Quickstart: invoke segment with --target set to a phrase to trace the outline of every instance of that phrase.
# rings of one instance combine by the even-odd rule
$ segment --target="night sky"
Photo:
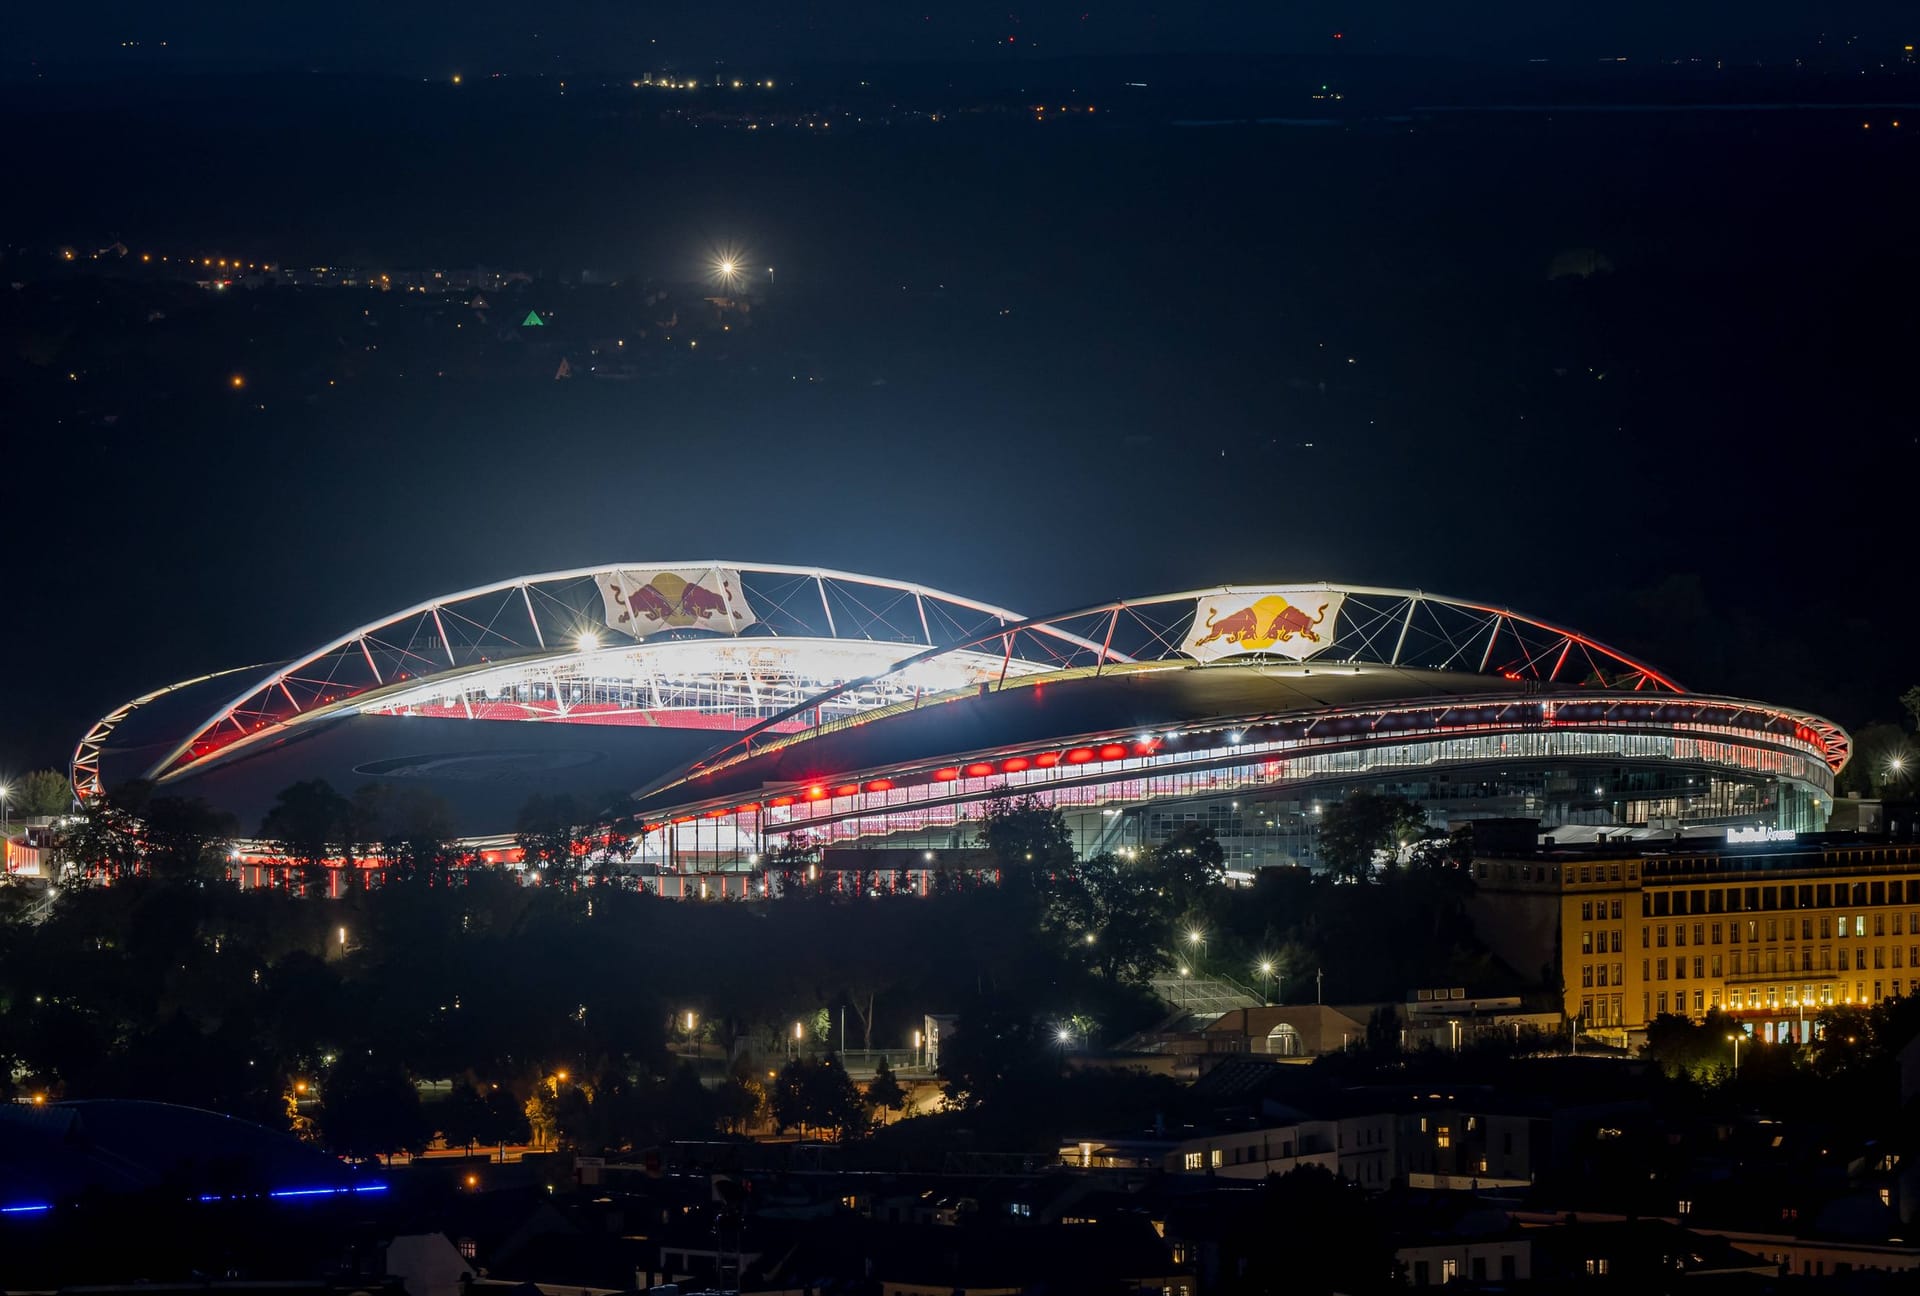
[[[1740,52],[1768,63],[1736,84],[1616,78],[1560,97],[1920,100],[1920,80],[1891,78],[1865,95],[1833,67],[1898,51],[1903,5],[1848,6],[1867,54],[1839,53],[1803,4],[1663,6],[1484,6],[1469,28],[1430,5],[1048,7],[1018,14],[1013,90],[1004,75],[1005,6],[899,5],[549,5],[536,43],[528,5],[327,6],[107,5],[26,13],[0,72],[0,121],[22,183],[0,196],[0,425],[6,426],[9,628],[0,651],[0,772],[64,762],[88,721],[127,696],[186,675],[287,656],[417,599],[497,578],[607,560],[728,558],[823,565],[915,580],[1030,611],[1222,581],[1349,579],[1506,602],[1640,653],[1695,687],[1820,709],[1849,726],[1895,717],[1910,670],[1914,355],[1920,260],[1911,225],[1920,156],[1896,109],[1751,113],[1409,114],[1432,85],[1458,103],[1511,104],[1530,57]],[[374,371],[363,324],[253,295],[204,306],[50,270],[56,248],[119,241],[290,262],[526,268],[572,310],[563,277],[691,280],[722,245],[781,269],[762,330],[721,358],[635,382],[467,381]],[[1107,114],[1070,134],[1014,116],[948,127],[747,134],[637,116],[603,89],[610,77],[714,62],[781,76],[783,106],[856,105],[862,75],[937,107],[1072,95]],[[1330,127],[1193,127],[1227,96],[1270,118],[1300,117],[1323,77],[1349,89],[1353,112]],[[1557,255],[1592,248],[1614,268],[1591,279],[1549,277]],[[1163,72],[1180,90],[1130,106],[1123,82]]]

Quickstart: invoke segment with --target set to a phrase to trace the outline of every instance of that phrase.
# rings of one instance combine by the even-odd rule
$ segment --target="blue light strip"
[[[272,1190],[264,1194],[243,1193],[233,1194],[205,1194],[198,1196],[197,1201],[204,1203],[257,1199],[261,1196],[277,1200],[283,1200],[387,1192],[390,1186],[383,1182],[371,1182],[352,1186],[296,1188]],[[51,1207],[24,1207],[20,1210],[45,1210]]]
[[[52,1211],[52,1205],[48,1203],[31,1203],[0,1207],[0,1215],[14,1215],[46,1213]]]

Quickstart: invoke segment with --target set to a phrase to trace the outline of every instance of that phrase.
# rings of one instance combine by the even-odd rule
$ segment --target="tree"
[[[1425,812],[1419,802],[1407,797],[1362,791],[1327,807],[1323,815],[1319,834],[1320,854],[1330,871],[1349,880],[1364,881],[1370,876],[1377,855],[1384,850],[1397,863],[1405,849],[1426,837],[1428,830]]]
[[[362,788],[354,798],[354,817],[360,842],[378,844],[388,881],[445,885],[460,854],[453,840],[452,812],[444,799],[424,789],[373,784]]]
[[[178,881],[205,881],[224,877],[228,866],[227,853],[238,826],[232,815],[215,810],[203,798],[155,797],[147,803],[141,832],[148,866],[156,877]]]
[[[532,1136],[523,1104],[509,1091],[494,1084],[485,1097],[485,1116],[477,1125],[476,1136],[478,1141],[494,1145],[525,1141]]]
[[[1156,867],[1131,863],[1104,852],[1077,865],[1070,886],[1055,888],[1049,895],[1052,919],[1072,945],[1082,946],[1094,965],[1111,981],[1144,981],[1168,965],[1169,930],[1178,904],[1168,892]]]
[[[744,1134],[748,1127],[762,1119],[768,1109],[768,1095],[765,1085],[751,1076],[734,1073],[716,1093],[715,1115],[718,1122],[728,1133]]]
[[[140,853],[134,820],[108,796],[94,795],[84,801],[75,822],[69,824],[62,838],[62,852],[66,859],[85,872],[116,878],[130,874],[137,865]]]
[[[72,788],[66,777],[53,770],[36,770],[24,775],[10,791],[9,800],[15,814],[27,817],[50,817],[67,815],[74,805]]]
[[[434,1113],[441,1137],[449,1147],[463,1147],[470,1155],[474,1145],[482,1140],[482,1133],[488,1122],[489,1114],[487,1100],[471,1085],[457,1084],[445,1100],[439,1103]]]
[[[298,782],[282,790],[262,821],[259,836],[265,840],[300,873],[303,883],[311,889],[323,884],[330,861],[344,849],[353,806],[323,779]]]
[[[1031,1005],[1002,995],[983,996],[964,1009],[951,1034],[944,1037],[940,1052],[940,1073],[945,1081],[946,1100],[952,1105],[970,1107],[986,1103],[1003,1090],[1016,1091],[1030,1083],[1042,1068],[1047,1056]]]
[[[381,1065],[367,1058],[349,1055],[337,1062],[323,1084],[319,1129],[325,1144],[338,1155],[358,1158],[388,1156],[395,1152],[417,1152],[424,1149],[431,1133],[413,1081],[401,1068]]]
[[[1901,694],[1900,701],[1903,707],[1907,712],[1914,727],[1920,730],[1920,684],[1911,687]]]
[[[797,1059],[788,1063],[777,1079],[771,1103],[774,1119],[782,1130],[798,1127],[804,1132],[808,1127],[832,1132],[842,1140],[858,1138],[865,1132],[867,1121],[865,1100],[836,1057],[830,1054],[821,1060]]]
[[[1014,798],[994,796],[982,806],[982,823],[975,842],[988,851],[1004,877],[1012,878],[1071,868],[1074,857],[1072,835],[1063,815],[1033,795]]]
[[[874,1077],[868,1084],[865,1097],[868,1105],[880,1114],[880,1119],[884,1122],[886,1111],[904,1111],[908,1097],[906,1090],[902,1087],[884,1056],[877,1063]]]
[[[1212,828],[1195,824],[1183,827],[1152,852],[1151,860],[1160,888],[1169,902],[1174,917],[1192,914],[1204,908],[1209,898],[1225,879],[1225,855]]]
[[[577,808],[573,798],[565,794],[550,796],[534,794],[522,806],[517,817],[516,844],[522,849],[524,866],[557,876],[575,869],[574,845],[579,834]]]

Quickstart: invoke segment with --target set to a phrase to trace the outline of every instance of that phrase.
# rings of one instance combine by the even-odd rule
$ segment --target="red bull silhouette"
[[[1249,606],[1216,621],[1217,609],[1209,608],[1204,624],[1210,633],[1196,641],[1195,646],[1202,646],[1223,638],[1230,643],[1240,643],[1253,637],[1260,627],[1255,609]]]
[[[627,594],[618,583],[611,587],[615,602],[628,609],[617,618],[620,623],[645,619],[663,623],[675,614],[677,608],[650,582]]]
[[[1310,642],[1318,644],[1321,640],[1315,628],[1323,623],[1328,604],[1322,603],[1310,620],[1301,608],[1291,605],[1284,606],[1270,623],[1265,638],[1274,642],[1287,642],[1297,633]]]
[[[723,582],[723,594],[717,594],[697,583],[689,582],[682,591],[679,610],[686,615],[701,620],[706,620],[717,614],[726,615],[731,594],[730,586]]]

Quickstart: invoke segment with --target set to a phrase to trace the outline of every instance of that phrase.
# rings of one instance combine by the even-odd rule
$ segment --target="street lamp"
[[[796,1050],[803,1038],[803,1024],[799,1021],[794,1021],[788,1048],[790,1061],[794,1058]]]
[[[1263,978],[1271,979],[1274,987],[1273,992],[1269,999],[1277,998],[1277,983],[1276,966],[1272,960],[1263,960],[1258,966]]]
[[[9,784],[0,783],[0,837],[6,836],[8,832],[7,824],[10,807],[10,800],[11,788]]]
[[[1739,1060],[1739,1048],[1744,1033],[1736,1032],[1728,1034],[1727,1039],[1733,1043],[1733,1075],[1737,1080]]]

